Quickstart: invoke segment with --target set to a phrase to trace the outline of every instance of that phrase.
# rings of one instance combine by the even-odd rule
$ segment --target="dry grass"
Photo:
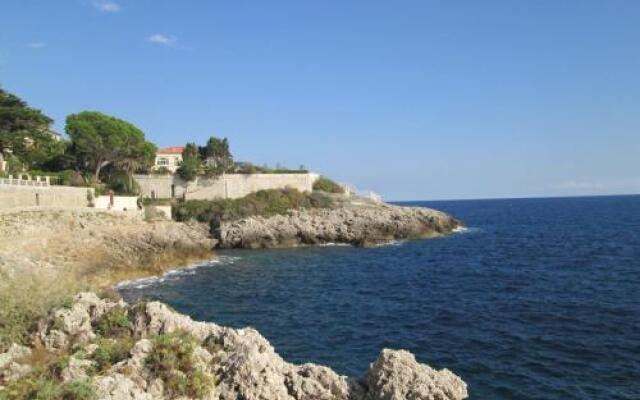
[[[72,295],[88,288],[88,284],[78,279],[75,275],[56,272],[45,272],[41,271],[37,273],[21,274],[15,277],[5,277],[0,284],[0,351],[15,343],[26,344],[30,333],[37,320],[44,316],[53,308],[71,304]]]

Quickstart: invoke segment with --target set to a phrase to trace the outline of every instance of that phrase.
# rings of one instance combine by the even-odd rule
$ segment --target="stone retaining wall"
[[[217,178],[199,178],[192,182],[186,182],[177,175],[135,175],[134,178],[140,187],[142,195],[153,198],[181,198],[192,199],[239,198],[260,190],[279,189],[290,187],[303,192],[312,191],[314,182],[318,179],[318,175],[313,173],[301,173],[297,174],[226,174]]]
[[[21,186],[7,185],[0,185],[0,209],[8,209],[22,207],[32,207],[36,206],[47,207],[88,207],[87,195],[89,190],[94,197],[94,188],[78,187],[54,186],[44,187]]]

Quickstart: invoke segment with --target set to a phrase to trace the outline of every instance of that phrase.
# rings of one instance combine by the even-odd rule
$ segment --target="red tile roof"
[[[184,146],[175,146],[171,147],[161,148],[157,150],[157,154],[182,154],[183,150],[184,150]]]

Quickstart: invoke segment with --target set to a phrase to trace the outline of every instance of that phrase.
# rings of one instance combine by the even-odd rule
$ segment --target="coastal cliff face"
[[[312,364],[296,365],[284,361],[265,338],[252,328],[234,329],[220,326],[213,323],[196,322],[158,302],[134,305],[98,298],[94,293],[81,293],[72,305],[53,312],[39,323],[30,347],[14,346],[0,357],[0,381],[8,398],[20,398],[24,383],[42,380],[42,372],[29,366],[27,361],[38,352],[40,358],[54,359],[47,379],[54,380],[61,391],[82,389],[85,394],[106,400],[141,400],[182,398],[268,400],[437,400],[454,400],[467,398],[466,384],[449,370],[436,370],[417,362],[411,353],[384,349],[362,379],[353,379],[338,375],[329,368]],[[113,358],[114,351],[105,351],[120,346],[126,348]]]
[[[269,217],[253,217],[232,221],[223,221],[214,233],[220,248],[257,248],[288,247],[334,243],[341,243],[362,246],[374,245],[395,240],[433,237],[449,233],[463,224],[449,215],[442,212],[426,208],[396,206],[384,203],[379,203],[360,198],[343,198],[335,197],[336,206],[329,208],[295,210],[286,215],[280,215]]]

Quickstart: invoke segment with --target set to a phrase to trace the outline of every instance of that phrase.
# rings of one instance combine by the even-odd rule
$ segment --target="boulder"
[[[394,350],[384,349],[378,358],[370,367],[365,379],[368,390],[366,400],[458,400],[467,398],[467,386],[462,380],[447,369],[437,370],[416,361],[414,355],[404,350]]]

